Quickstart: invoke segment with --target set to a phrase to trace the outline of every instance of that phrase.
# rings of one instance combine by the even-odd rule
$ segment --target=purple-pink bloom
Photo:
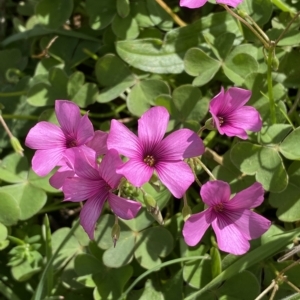
[[[231,193],[229,183],[217,180],[205,183],[201,188],[200,194],[204,203],[209,207],[202,212],[190,216],[184,225],[183,234],[185,241],[189,246],[194,246],[199,242],[210,225],[211,225],[216,235],[218,245],[221,250],[236,255],[241,255],[247,252],[250,247],[249,240],[256,239],[269,229],[271,222],[260,215],[249,209],[259,206],[263,201],[264,191],[261,184],[256,182],[248,188],[238,193],[230,200]]]
[[[54,188],[58,189],[62,189],[62,187],[66,178],[75,176],[74,165],[74,160],[75,160],[73,148],[65,149],[64,156],[58,164],[60,167],[55,173],[49,180],[49,182]],[[80,147],[85,153],[87,160],[94,164],[97,158],[102,155],[106,154],[107,150],[107,145],[106,145],[108,134],[99,130],[95,132],[93,138],[88,142],[84,145],[80,146]]]
[[[76,148],[72,150],[74,153],[74,169],[76,176],[71,178],[66,178],[63,185],[63,189],[65,200],[77,202],[87,200],[84,205],[80,213],[80,222],[82,226],[92,240],[94,237],[94,232],[96,223],[101,213],[104,203],[107,200],[113,212],[121,218],[126,220],[134,218],[141,207],[140,203],[117,196],[113,192],[118,188],[122,175],[116,173],[116,169],[123,164],[116,150],[108,150],[100,164],[90,161],[86,156],[86,152],[80,148]]]
[[[248,136],[246,130],[257,132],[261,130],[262,124],[261,118],[259,112],[254,108],[250,106],[244,106],[249,100],[251,96],[251,91],[244,89],[234,87],[230,88],[225,92],[222,86],[220,93],[213,98],[210,103],[210,108],[209,110],[212,115],[213,119],[213,125],[216,127],[220,134],[224,134],[230,137],[236,136],[242,139],[247,139]]]
[[[145,183],[149,181],[155,170],[158,176],[161,181],[171,192],[176,198],[181,198],[185,192],[194,180],[194,176],[189,166],[183,159],[201,155],[204,151],[204,146],[202,140],[198,137],[196,133],[188,129],[181,129],[174,132],[164,138],[169,119],[169,114],[166,108],[162,107],[153,107],[143,114],[138,121],[138,137],[134,134],[125,126],[116,120],[112,120],[110,131],[107,142],[108,149],[115,149],[121,154],[130,159],[122,166],[118,168],[117,172],[124,175],[134,186],[140,187]]]
[[[70,148],[82,146],[93,138],[94,134],[93,126],[87,115],[81,117],[79,108],[76,104],[66,100],[55,100],[55,111],[60,127],[51,123],[43,121],[36,124],[29,132],[26,138],[25,143],[27,147],[37,150],[34,155],[32,161],[32,168],[38,175],[43,176],[47,175],[54,167],[58,165],[61,160],[64,156],[66,150]]]
[[[182,6],[190,8],[197,8],[202,7],[205,3],[206,5],[207,0],[180,0],[180,6]],[[221,4],[225,4],[233,7],[237,7],[243,0],[216,0],[216,3]]]

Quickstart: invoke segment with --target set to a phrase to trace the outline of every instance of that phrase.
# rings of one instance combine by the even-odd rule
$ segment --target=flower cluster
[[[46,176],[54,167],[58,168],[50,180],[51,185],[63,191],[65,200],[77,202],[87,200],[80,213],[80,222],[90,238],[93,239],[96,224],[106,201],[115,215],[125,220],[134,218],[142,207],[140,203],[121,196],[121,183],[123,176],[137,188],[150,181],[154,172],[165,187],[177,198],[181,198],[195,180],[193,171],[185,160],[201,156],[204,152],[204,144],[198,135],[190,129],[179,129],[165,136],[169,120],[169,114],[166,108],[158,106],[150,108],[138,121],[137,136],[116,119],[111,121],[110,132],[94,131],[93,126],[87,115],[81,116],[79,107],[70,101],[58,99],[55,103],[55,110],[59,126],[48,122],[40,122],[29,131],[26,140],[26,146],[36,150],[32,160],[32,168],[40,176]],[[258,237],[269,228],[270,222],[249,209],[260,205],[263,200],[263,187],[258,183],[239,193],[230,200],[230,187],[226,182],[214,181],[203,185],[200,192],[202,199],[209,207],[204,211],[189,217],[183,228],[184,239],[188,245],[193,246],[199,242],[211,223],[215,232],[220,249],[235,254],[242,254],[249,250],[249,240]],[[211,119],[209,127],[229,136],[236,136],[243,139],[247,138],[246,130],[259,131],[262,125],[259,113],[252,107],[244,106],[251,96],[251,91],[231,87],[226,93],[222,88],[220,93],[211,100],[210,107]],[[124,163],[119,155],[127,158]]]

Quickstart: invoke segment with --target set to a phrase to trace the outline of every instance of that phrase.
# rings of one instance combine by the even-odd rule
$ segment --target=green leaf
[[[173,238],[169,231],[163,227],[157,227],[153,227],[140,232],[137,236],[136,244],[135,257],[142,267],[149,269],[153,268],[161,263],[160,257],[165,257],[172,251],[173,247]]]
[[[225,61],[223,66],[223,70],[226,76],[233,82],[240,85],[243,84],[243,83],[245,79],[249,74],[257,72],[258,68],[258,63],[253,57],[248,54],[244,53],[240,53],[233,56],[229,55]]]
[[[154,105],[156,97],[162,94],[169,94],[170,92],[169,86],[163,81],[154,79],[150,79],[138,82],[132,89],[127,99],[128,108],[131,113],[135,115],[140,116],[150,108],[150,105]]]
[[[300,137],[300,127],[298,127],[287,136],[280,145],[279,148],[280,153],[284,155],[287,158],[293,160],[300,159],[299,139]]]
[[[129,0],[117,0],[117,9],[118,15],[123,18],[124,18],[128,16],[130,12],[130,5]]]
[[[120,237],[117,242],[115,248],[114,246],[111,238],[111,243],[110,248],[107,249],[104,253],[102,258],[103,262],[107,267],[116,268],[129,264],[132,260],[135,246],[135,233],[130,231],[121,231],[120,236]]]
[[[108,26],[112,21],[116,13],[116,0],[104,0],[100,1],[96,0],[87,0],[86,3],[86,11],[89,16],[89,23],[92,29],[97,30],[102,29]]]
[[[5,227],[1,222],[0,224],[0,242],[2,242],[6,240],[8,233],[6,225]]]
[[[78,92],[83,85],[85,81],[85,77],[83,73],[78,71],[75,72],[70,75],[67,85],[67,92],[70,97],[70,98],[74,99],[73,98]]]
[[[218,61],[209,57],[206,53],[201,50],[197,48],[190,48],[186,53],[184,57],[184,64],[185,70],[188,74],[193,76],[197,76],[194,81],[192,85],[201,86],[207,83],[212,79],[219,69],[222,64]]]
[[[79,107],[83,107],[84,108],[96,102],[98,98],[99,94],[98,93],[98,88],[96,84],[92,83],[85,83],[79,90],[74,97],[71,97],[74,103],[76,103]]]
[[[12,197],[7,193],[0,190],[0,221],[3,225],[8,226],[10,226],[16,224],[19,218],[20,214],[20,210],[17,203],[13,197]]]
[[[211,289],[219,284],[225,280],[230,278],[255,264],[260,262],[269,257],[271,257],[292,240],[296,236],[300,233],[300,229],[298,227],[297,229],[281,234],[274,235],[269,241],[269,242],[249,252],[241,257],[227,268],[218,276],[208,283],[205,287],[198,291],[192,294],[185,298],[185,300],[192,300],[201,295],[205,292]]]
[[[137,21],[130,15],[124,18],[120,17],[121,16],[116,15],[112,23],[112,29],[116,36],[121,39],[128,40],[135,39],[139,34],[139,27]]]
[[[26,157],[22,157],[18,154],[17,153],[13,153],[6,156],[0,163],[0,179],[1,179],[6,182],[13,183],[17,183],[22,182],[27,179],[28,173],[28,163]]]
[[[222,271],[221,258],[221,256],[218,248],[214,247],[213,246],[210,250],[211,262],[211,268],[212,278],[214,278],[218,276]]]
[[[174,104],[174,108],[172,111],[172,116],[179,122],[183,123],[192,117],[195,121],[200,121],[200,118],[197,118],[197,113],[193,112],[195,110],[197,103],[201,103],[205,113],[206,115],[208,108],[208,106],[206,102],[202,100],[202,96],[201,91],[197,88],[190,85],[181,85],[173,91],[172,95],[173,99],[172,104]]]
[[[97,79],[100,84],[105,87],[110,86],[117,87],[119,84],[122,88],[119,89],[123,92],[126,88],[131,86],[136,81],[132,73],[126,64],[118,57],[113,54],[108,54],[98,59],[96,64],[95,69]]]
[[[274,207],[278,208],[276,215],[278,216],[279,220],[286,222],[294,222],[300,220],[300,162],[295,160],[290,166],[288,170],[289,182],[287,188],[283,192],[279,193],[271,193],[269,199],[270,204]]]
[[[41,24],[48,26],[48,27],[56,29],[57,28],[64,24],[71,15],[71,14],[73,10],[73,1],[71,0],[64,0],[63,2],[59,0],[43,0],[39,2],[38,3],[36,7],[36,14]]]
[[[283,191],[286,187],[288,182],[288,177],[284,165],[280,156],[276,150],[272,148],[265,146],[261,146],[249,143],[250,142],[242,142],[235,144],[232,149],[230,154],[231,160],[239,170],[248,175],[255,175],[257,181],[261,183],[265,190],[273,192],[279,192]]]
[[[192,24],[187,26],[169,31],[165,36],[164,41],[157,39],[143,39],[131,41],[119,41],[116,45],[116,49],[121,58],[134,67],[142,70],[148,72],[163,74],[171,73],[172,74],[177,74],[183,72],[183,58],[187,50],[188,50],[192,47],[197,47],[199,44],[199,32],[205,32],[209,31],[213,35],[217,36],[222,34],[226,31],[236,33],[236,35],[240,35],[239,30],[234,20],[227,14],[222,12],[207,16]]]
[[[258,139],[259,143],[268,145],[269,144],[274,145],[278,145],[287,135],[292,129],[292,126],[287,124],[275,124],[271,125],[265,125],[261,130],[258,135]]]
[[[19,220],[26,220],[30,218],[40,211],[45,204],[47,199],[46,193],[41,189],[34,186],[27,182],[18,184],[8,185],[0,188],[0,190],[14,196],[13,197],[19,206],[20,210]]]

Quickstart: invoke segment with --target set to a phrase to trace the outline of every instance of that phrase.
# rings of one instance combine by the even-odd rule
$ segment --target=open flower
[[[66,178],[63,185],[63,189],[65,200],[77,202],[87,200],[80,213],[80,222],[82,226],[92,240],[94,237],[94,232],[96,223],[101,213],[104,203],[107,200],[113,212],[121,218],[126,220],[134,218],[141,207],[140,203],[120,197],[114,194],[114,190],[118,188],[122,175],[116,174],[116,168],[123,164],[116,150],[109,150],[99,165],[94,161],[89,160],[86,156],[86,152],[80,148],[71,150],[74,154],[74,171],[77,176],[70,178]]]
[[[238,193],[230,200],[231,193],[229,184],[225,182],[217,180],[208,182],[201,187],[200,195],[208,208],[202,212],[190,216],[184,225],[183,234],[185,241],[189,246],[194,246],[199,242],[210,225],[211,225],[216,235],[218,245],[221,250],[232,254],[239,255],[246,253],[250,247],[249,240],[258,238],[269,229],[271,222],[258,214],[249,209],[259,206],[263,201],[264,191],[260,183],[255,183],[248,188]]]
[[[190,8],[197,8],[202,7],[205,3],[206,5],[207,0],[180,0],[180,6],[182,6]],[[237,7],[243,0],[216,0],[216,3],[221,4],[225,4],[233,7]]]
[[[220,93],[213,98],[210,103],[210,108],[209,110],[212,115],[213,119],[213,123],[214,127],[216,127],[220,134],[224,134],[230,137],[236,136],[242,139],[247,139],[247,135],[246,130],[257,132],[261,130],[262,124],[259,112],[254,108],[250,106],[244,106],[249,100],[251,96],[251,91],[239,88],[234,87],[228,89],[225,93],[222,86]]]
[[[140,187],[145,183],[149,181],[154,171],[156,171],[160,180],[171,192],[176,198],[181,198],[187,189],[194,180],[194,176],[189,166],[183,159],[201,155],[204,151],[204,146],[202,140],[198,137],[196,133],[188,129],[181,129],[174,132],[163,139],[166,131],[169,119],[169,114],[165,107],[153,107],[143,114],[138,121],[138,137],[134,134],[122,124],[116,120],[112,120],[110,131],[107,142],[108,149],[115,149],[121,154],[129,158],[129,161],[122,166],[118,168],[117,172],[124,175],[133,185]]]
[[[70,148],[77,147],[83,145],[92,139],[94,135],[94,131],[93,126],[87,115],[81,117],[79,108],[76,104],[66,100],[55,100],[55,112],[59,123],[61,127],[51,123],[43,121],[36,124],[29,132],[25,141],[26,146],[33,149],[37,149],[32,160],[32,168],[38,175],[43,176],[47,175],[54,167],[58,165],[61,160],[64,156],[66,150]]]

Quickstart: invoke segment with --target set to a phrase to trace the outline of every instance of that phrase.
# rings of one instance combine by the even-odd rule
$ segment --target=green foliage
[[[300,133],[299,100],[300,96],[299,16],[290,23],[300,8],[300,2],[292,0],[245,0],[233,11],[250,24],[255,21],[269,39],[277,42],[272,59],[279,65],[268,70],[268,51],[250,29],[227,12],[213,0],[198,10],[181,8],[178,1],[165,0],[175,18],[155,0],[39,0],[20,1],[2,1],[0,37],[0,113],[11,132],[20,142],[24,150],[24,158],[15,153],[6,130],[0,130],[0,298],[16,300],[31,299],[114,299],[186,299],[220,300],[231,299],[254,299],[277,278],[275,270],[279,271],[293,264],[292,259],[282,263],[276,263],[277,254],[299,237],[300,205]],[[112,229],[116,221],[108,206],[104,207],[95,229],[95,240],[91,241],[78,222],[80,204],[63,201],[63,194],[48,183],[55,170],[45,177],[40,177],[29,167],[33,152],[24,145],[27,133],[39,120],[58,124],[53,107],[56,99],[70,99],[79,106],[82,114],[88,112],[95,130],[100,129],[108,132],[111,119],[119,120],[136,133],[138,118],[152,106],[165,106],[170,114],[167,133],[186,127],[201,134],[207,148],[201,159],[212,173],[207,175],[204,168],[197,165],[193,170],[202,184],[214,177],[229,183],[233,195],[252,185],[256,181],[261,183],[265,191],[264,202],[255,211],[271,220],[273,225],[262,237],[251,242],[251,250],[243,256],[227,255],[218,249],[211,230],[207,231],[200,244],[188,248],[182,237],[183,220],[181,215],[183,200],[172,199],[170,192],[154,179],[142,188],[157,202],[165,224],[159,226],[147,210],[142,193],[131,186],[124,186],[122,192],[144,205],[135,219],[118,221],[120,235],[114,248],[112,237]],[[204,131],[200,129],[210,117],[209,102],[220,90],[221,85],[226,89],[233,86],[252,90],[252,96],[247,104],[259,110],[264,125],[259,133],[250,133],[247,141],[219,135],[217,131]],[[194,213],[205,210],[197,184],[193,183],[188,190],[185,200]],[[274,299],[296,299],[295,292],[286,282],[282,282]],[[299,288],[299,266],[295,266],[284,273],[290,281]],[[275,111],[276,123],[271,116],[272,107]]]

